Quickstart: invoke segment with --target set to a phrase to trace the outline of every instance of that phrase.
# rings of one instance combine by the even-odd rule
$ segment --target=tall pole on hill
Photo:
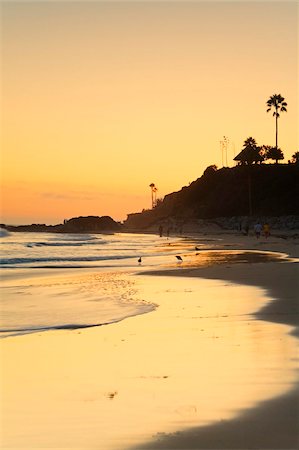
[[[221,153],[222,167],[224,167],[223,158],[223,141],[220,141],[220,149]]]
[[[225,136],[223,136],[223,140],[220,141],[220,147],[222,155],[222,167],[224,167],[224,154],[225,156],[225,163],[227,168],[228,166],[227,153],[229,141],[229,138]]]

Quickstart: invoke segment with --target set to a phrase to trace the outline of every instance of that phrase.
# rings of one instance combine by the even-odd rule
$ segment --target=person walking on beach
[[[254,226],[254,231],[257,239],[259,239],[261,234],[262,228],[262,226],[260,222],[258,221]]]
[[[266,238],[267,239],[270,234],[270,227],[268,223],[266,222],[263,226],[263,231],[264,235]]]

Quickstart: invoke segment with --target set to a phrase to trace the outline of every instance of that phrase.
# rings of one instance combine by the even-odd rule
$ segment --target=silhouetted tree
[[[260,153],[264,160],[267,159],[266,156],[269,149],[273,147],[269,145],[262,145],[260,148]]]
[[[276,132],[276,136],[275,147],[278,148],[278,119],[280,116],[279,112],[287,112],[286,108],[287,104],[284,100],[286,99],[279,94],[274,94],[268,99],[267,103],[266,103],[268,107],[267,112],[271,111],[272,108],[274,108],[273,116],[275,117],[275,121],[276,127],[275,126]]]
[[[265,158],[275,160],[276,164],[278,164],[278,160],[280,160],[284,159],[284,155],[281,149],[276,147],[266,146],[264,147],[267,147],[265,154]]]
[[[156,201],[154,206],[155,208],[163,203],[163,198],[158,198]]]
[[[292,156],[292,163],[299,164],[299,151],[295,152]]]
[[[205,176],[209,176],[214,174],[217,170],[217,166],[214,164],[215,165],[211,165],[206,168],[203,174]]]

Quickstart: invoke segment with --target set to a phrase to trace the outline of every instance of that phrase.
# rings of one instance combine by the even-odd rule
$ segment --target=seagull
[[[182,257],[178,255],[174,256],[180,261],[183,261]]]
[[[142,261],[142,260],[141,256],[138,260],[139,265]]]
[[[196,245],[195,249],[196,251],[200,250]]]

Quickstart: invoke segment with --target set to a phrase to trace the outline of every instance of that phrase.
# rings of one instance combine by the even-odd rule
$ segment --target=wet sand
[[[135,276],[137,299],[156,302],[160,306],[153,312],[130,318],[116,324],[87,330],[55,331],[3,339],[1,346],[2,448],[22,448],[28,450],[36,448],[87,449],[96,448],[106,450],[143,449],[298,449],[298,390],[296,385],[298,314],[298,262],[267,255],[267,263],[257,254],[251,257],[250,262],[242,262],[235,256],[207,266],[202,264],[203,254],[185,256],[182,264],[152,272],[148,275]],[[257,242],[252,239],[245,241],[239,237],[225,236],[222,241],[211,246],[211,250],[244,249],[279,251],[297,258],[298,244],[294,241]]]
[[[258,407],[244,411],[232,420],[222,420],[210,425],[194,428],[188,430],[162,436],[154,437],[151,441],[144,445],[136,447],[136,449],[179,449],[183,450],[208,449],[240,449],[269,449],[294,450],[299,448],[299,382],[287,394],[259,403]],[[200,254],[197,254],[198,262],[191,265],[188,262],[179,269],[167,270],[167,275],[195,277],[210,279],[225,280],[244,285],[261,287],[266,290],[273,300],[265,305],[255,313],[256,319],[280,323],[284,323],[292,326],[290,333],[298,337],[299,333],[299,264],[298,260],[299,252],[298,239],[283,240],[279,238],[262,239],[258,241],[253,238],[244,237],[244,239],[228,236],[226,240],[213,246],[213,252],[216,246],[221,250],[232,248],[281,252],[285,255],[298,259],[292,261],[282,260],[275,262],[260,262],[260,258],[253,259],[247,264],[238,264],[237,259],[224,262],[221,266],[216,264],[209,267],[201,267]],[[155,275],[165,275],[164,271],[155,271]],[[298,351],[295,360],[298,370]]]
[[[299,411],[299,392],[298,387],[288,394],[260,404],[258,408],[251,409],[232,420],[224,420],[208,426],[195,428],[191,430],[176,433],[172,435],[161,437],[147,444],[134,447],[137,450],[161,449],[168,450],[246,450],[252,449],[283,450],[297,450],[299,447],[298,427]]]

